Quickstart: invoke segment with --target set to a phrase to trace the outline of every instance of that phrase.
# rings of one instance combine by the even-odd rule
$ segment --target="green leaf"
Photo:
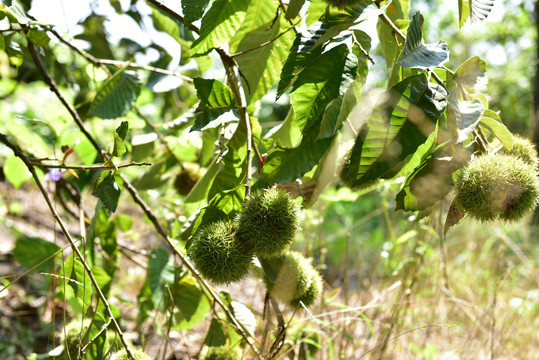
[[[177,284],[176,283],[173,289],[173,296],[176,310],[175,315],[176,324],[174,328],[182,331],[191,329],[205,318],[211,308],[211,306],[206,297],[199,287],[195,279],[189,275],[184,275]]]
[[[451,111],[449,113],[450,119],[454,119],[455,124],[457,131],[457,143],[461,143],[467,139],[475,128],[483,115],[485,108],[482,102],[476,99],[470,100],[459,100],[458,95],[460,89],[454,89],[449,96],[449,103]]]
[[[124,69],[119,70],[100,87],[91,105],[89,110],[91,114],[106,119],[117,118],[125,115],[134,107],[141,90],[141,86],[140,81],[136,73],[128,71]]]
[[[226,153],[223,157],[220,163],[218,172],[215,178],[208,194],[208,198],[212,198],[219,193],[226,190],[230,190],[240,185],[244,177],[242,175],[245,161],[245,157],[238,154],[234,149],[227,147]]]
[[[174,283],[174,265],[173,258],[170,258],[169,254],[164,248],[155,248],[148,256],[148,268],[146,282],[151,292],[151,296],[154,306],[158,307],[160,311],[164,312],[166,304],[170,302],[170,296],[166,290],[167,285],[170,289]]]
[[[114,144],[113,153],[112,151],[113,156],[120,157],[126,152],[126,147],[124,143],[125,138],[127,134],[128,128],[128,122],[123,120],[119,127],[115,130],[114,135]]]
[[[279,78],[281,70],[288,54],[288,50],[294,38],[293,31],[284,32],[290,29],[291,24],[281,17],[275,21],[275,16],[279,4],[264,0],[252,0],[244,21],[230,42],[231,52],[245,54],[234,57],[243,75],[243,85],[246,92],[246,98],[247,104],[253,103],[263,97],[272,88]],[[265,46],[260,47],[260,44],[271,42]]]
[[[6,10],[7,14],[12,22],[16,21],[17,22],[22,25],[29,24],[30,20],[27,16],[24,6],[22,2],[18,0],[11,0],[9,1],[2,1],[2,7]]]
[[[23,161],[18,157],[14,155],[9,155],[5,160],[3,166],[3,171],[7,180],[11,183],[16,190],[25,182],[32,179],[32,175]]]
[[[194,78],[193,81],[199,99],[202,105],[209,108],[224,108],[236,105],[236,101],[233,93],[231,89],[218,80],[212,79]]]
[[[213,3],[211,7],[206,13],[202,19],[200,31],[200,37],[193,42],[191,52],[191,56],[204,55],[214,48],[218,48],[231,38],[238,29],[246,16],[246,11],[251,0],[218,0]]]
[[[513,136],[511,132],[507,128],[504,124],[497,120],[489,117],[483,116],[479,123],[482,126],[486,127],[495,137],[499,139],[503,146],[507,149],[512,149],[513,145]]]
[[[190,131],[202,131],[210,128],[214,128],[226,123],[239,120],[239,113],[234,95],[231,89],[218,80],[210,79],[194,78],[194,83],[200,103],[196,111],[195,123]]]
[[[457,69],[452,78],[459,84],[468,86],[472,87],[478,85],[482,85],[486,84],[487,80],[486,74],[486,63],[477,56],[475,56],[468,59]]]
[[[415,152],[419,146],[425,142],[430,134],[435,130],[436,121],[441,115],[447,104],[447,94],[443,87],[430,83],[424,74],[420,74],[409,77],[397,84],[383,97],[383,101],[368,120],[366,125],[359,134],[348,158],[348,165],[342,173],[349,183],[354,187],[366,184],[380,178],[390,178],[399,172],[407,158]]]
[[[75,311],[82,314],[83,307],[86,311],[91,304],[93,291],[91,280],[84,268],[84,266],[79,259],[74,258],[72,254],[64,264],[64,267],[68,277],[75,281],[69,281],[68,284],[73,290],[75,297],[75,301],[70,302],[71,305],[77,304]]]
[[[34,237],[24,237],[17,239],[13,250],[13,254],[18,263],[25,268],[29,269],[43,261],[61,249],[59,246],[54,243]],[[35,272],[42,272],[51,273],[53,270],[53,262],[54,258],[51,258],[34,269]]]
[[[31,28],[26,35],[29,40],[37,47],[44,46],[48,45],[50,39],[46,32],[45,31],[41,31],[34,28]]]
[[[291,0],[288,5],[287,10],[285,14],[285,19],[292,19],[299,15],[299,13],[305,2],[305,0]]]
[[[326,138],[318,140],[316,135],[318,131],[316,129],[311,133],[305,135],[302,142],[297,148],[291,149],[286,149],[278,147],[272,150],[268,153],[264,167],[259,179],[269,183],[281,183],[292,182],[299,178],[312,169],[320,160],[330,147],[333,141],[333,137]]]
[[[362,93],[363,85],[365,84],[368,72],[368,59],[363,51],[370,51],[370,37],[362,31],[356,30],[355,35],[363,50],[360,50],[358,45],[354,45],[354,53],[349,55],[345,69],[351,69],[357,65],[356,76],[354,80],[343,93],[343,89],[346,88],[348,81],[344,81],[341,85],[341,95],[330,103],[327,107],[324,114],[321,125],[320,133],[318,137],[320,139],[333,136],[337,133],[341,125],[348,117],[357,104]],[[355,64],[349,64],[355,60]]]
[[[200,19],[204,12],[210,1],[211,0],[182,0],[181,2],[182,10],[184,18],[186,25],[188,25],[195,21]]]
[[[116,180],[117,176],[113,175],[111,171],[104,171],[94,185],[94,189],[92,195],[100,199],[104,207],[111,212],[115,212],[118,204],[121,191],[120,187]]]
[[[417,68],[423,70],[436,67],[441,65],[449,60],[449,49],[447,45],[443,40],[435,44],[422,44],[422,29],[423,17],[418,11],[413,17],[408,30],[405,44],[398,61],[401,66],[407,68]]]
[[[342,44],[322,54],[318,57],[316,62],[301,72],[297,79],[294,83],[290,98],[295,115],[294,121],[297,128],[302,131],[302,130],[311,126],[320,119],[327,105],[341,93],[341,86],[345,90],[355,77],[357,69],[357,58],[350,54],[346,45]]]
[[[245,187],[241,184],[233,189],[219,192],[212,198],[208,205],[201,210],[197,219],[193,227],[192,233],[196,232],[198,228],[215,221],[229,218],[241,210],[245,196]]]
[[[459,12],[459,27],[462,28],[469,17],[470,15],[470,10],[468,1],[464,0],[458,0]]]
[[[181,45],[186,42],[186,41],[181,38],[180,33],[180,24],[173,19],[167,14],[158,9],[152,7],[152,12],[151,16],[155,29],[162,32],[166,33],[176,40]],[[182,48],[182,57],[183,55],[183,46]],[[183,0],[182,3],[183,6]]]
[[[204,341],[204,345],[211,347],[215,347],[222,346],[226,344],[227,336],[224,328],[221,324],[219,320],[213,317]]]
[[[380,12],[371,1],[365,1],[352,9],[348,9],[345,13],[340,12],[336,14],[327,13],[320,19],[323,20],[312,24],[304,31],[297,34],[286,61],[281,72],[281,77],[278,85],[277,94],[278,99],[294,82],[296,77],[310,65],[315,66],[318,64],[318,58],[323,51],[323,46],[333,39],[342,32],[345,34],[336,41],[343,43],[351,41],[351,33],[348,29],[353,26],[362,22]]]

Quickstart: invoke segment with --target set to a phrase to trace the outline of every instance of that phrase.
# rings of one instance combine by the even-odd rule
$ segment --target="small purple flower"
[[[62,176],[62,175],[59,169],[58,168],[54,168],[50,170],[47,175],[50,180],[56,182],[60,180]]]

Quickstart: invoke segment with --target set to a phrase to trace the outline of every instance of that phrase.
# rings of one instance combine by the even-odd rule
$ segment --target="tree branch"
[[[260,356],[252,340],[249,336],[243,329],[234,315],[230,310],[223,302],[220,297],[202,277],[198,273],[192,264],[187,260],[186,255],[179,250],[166,232],[150,209],[139,195],[137,191],[134,187],[124,175],[120,173],[120,176],[124,182],[124,186],[128,191],[133,199],[141,208],[144,213],[151,221],[159,235],[164,239],[167,244],[180,259],[184,265],[195,278],[202,288],[207,289],[213,299],[228,316],[240,335],[243,337],[258,357]],[[93,137],[89,134],[76,110],[70,105],[60,92],[58,87],[48,73],[35,47],[30,41],[28,45],[37,67],[41,74],[45,82],[56,95],[69,112],[81,131],[85,135],[105,161],[110,157],[101,147]]]
[[[184,17],[157,0],[147,0],[147,2],[148,2],[167,14],[173,18],[179,21],[190,30],[200,35],[200,29],[197,27],[191,24],[186,25]]]
[[[0,141],[13,150],[14,154],[22,160],[32,175],[54,218],[59,225],[62,231],[65,235],[73,251],[81,262],[95,289],[98,297],[102,302],[116,331],[119,336],[122,343],[126,350],[128,356],[131,360],[135,360],[135,359],[125,340],[123,333],[113,314],[109,304],[106,298],[102,292],[88,264],[80,251],[75,244],[75,242],[56,210],[50,199],[37,174],[34,167],[26,156],[22,152],[19,148],[10,142],[6,135],[0,133]],[[33,44],[29,44],[29,46],[33,46]]]

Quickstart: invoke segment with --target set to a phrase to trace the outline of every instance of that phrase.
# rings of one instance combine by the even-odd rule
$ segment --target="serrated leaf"
[[[182,11],[184,16],[185,24],[188,25],[195,21],[200,19],[204,13],[204,12],[210,1],[211,0],[181,0]]]
[[[449,60],[449,49],[447,44],[443,41],[433,44],[422,44],[422,32],[421,28],[423,21],[423,17],[418,11],[413,17],[408,30],[404,47],[400,55],[398,62],[402,67],[409,68],[416,68],[424,70],[428,68],[438,67]]]
[[[58,251],[60,247],[54,243],[35,237],[23,237],[18,239],[17,238],[13,252],[14,257],[20,265],[28,269],[32,268]],[[37,267],[32,271],[51,273],[53,270],[53,262],[54,258],[52,258]]]
[[[30,21],[26,14],[24,6],[19,0],[12,0],[7,2],[2,1],[2,6],[6,11],[7,15],[9,16],[11,21],[17,21],[19,24],[24,25],[28,24]]]
[[[275,20],[278,4],[263,0],[252,0],[244,21],[230,42],[231,52],[244,54],[234,57],[242,73],[243,86],[246,91],[246,101],[248,105],[262,98],[272,88],[279,78],[281,70],[288,54],[289,47],[293,40],[295,34],[290,29],[291,24],[281,17]],[[259,46],[265,42],[266,46]]]
[[[453,80],[462,85],[470,86],[472,87],[478,85],[486,85],[488,80],[485,74],[486,72],[486,63],[477,56],[475,56],[466,60],[456,71],[453,76]]]
[[[92,300],[92,295],[93,293],[91,280],[84,267],[80,259],[75,258],[73,253],[64,264],[64,267],[67,274],[66,276],[73,280],[68,282],[69,286],[72,288],[76,298],[75,302],[70,302],[71,305],[77,303],[79,308],[74,310],[82,314],[82,309],[87,310]]]
[[[191,52],[192,56],[204,55],[213,49],[219,47],[229,40],[239,28],[245,17],[250,0],[218,0],[213,3],[211,7],[206,13],[202,19],[200,30],[200,37],[193,42]]]
[[[372,16],[376,16],[380,12],[371,1],[367,1],[343,13],[333,14],[326,14],[321,17],[321,21],[312,24],[304,31],[297,34],[290,50],[286,61],[282,69],[277,91],[277,98],[279,98],[290,86],[295,80],[295,77],[303,71],[308,65],[318,63],[318,57],[323,51],[323,46],[342,32],[345,31],[345,35],[340,40],[341,43],[346,38],[350,39],[351,33],[350,29]]]
[[[92,195],[100,199],[104,207],[111,212],[115,212],[118,204],[120,195],[121,193],[121,189],[119,185],[116,181],[116,176],[110,171],[105,171],[97,181],[94,185],[94,189]]]
[[[214,128],[225,123],[239,120],[239,112],[236,106],[236,101],[231,89],[218,80],[210,79],[195,78],[194,83],[200,103],[196,111],[195,123],[190,131],[202,131],[209,128]]]
[[[104,119],[118,118],[128,113],[135,105],[141,90],[141,85],[139,79],[135,72],[127,71],[124,69],[119,70],[100,87],[90,107],[89,113]]]
[[[342,83],[339,97],[333,100],[326,108],[321,124],[320,132],[318,136],[319,139],[334,136],[338,131],[343,123],[348,117],[357,104],[362,93],[363,85],[365,84],[368,72],[368,59],[364,52],[370,50],[370,37],[362,31],[355,30],[356,38],[364,49],[360,50],[357,44],[354,48],[354,57],[349,55],[345,68],[351,69],[355,66],[347,63],[355,60],[357,66],[356,75],[354,80],[348,87],[348,80]]]
[[[486,20],[491,11],[494,6],[495,0],[469,0],[470,17],[472,22],[481,22]]]
[[[204,320],[210,309],[211,305],[193,277],[189,275],[184,275],[177,284],[176,283],[173,289],[173,294],[176,311],[175,312],[175,316],[176,324],[174,328],[184,331],[190,329],[199,323]]]
[[[5,160],[3,166],[3,171],[7,180],[11,183],[16,190],[25,182],[32,179],[32,175],[23,161],[18,157],[14,155],[9,155]]]
[[[318,57],[316,62],[301,72],[297,79],[294,83],[290,98],[295,115],[294,122],[296,127],[301,131],[311,126],[320,120],[325,109],[328,104],[346,90],[350,83],[354,80],[357,70],[357,59],[354,55],[350,53],[346,45],[341,44],[322,54]]]
[[[326,138],[318,140],[315,136],[319,129],[315,129],[312,134],[305,135],[302,142],[297,148],[291,149],[287,149],[278,147],[270,151],[266,157],[266,161],[259,179],[268,183],[280,183],[293,182],[312,169],[320,160],[330,147],[333,141],[333,137]]]
[[[387,94],[358,136],[349,156],[348,161],[349,165],[343,174],[352,186],[359,186],[380,178],[391,178],[401,169],[406,158],[414,153],[420,145],[424,143],[435,128],[436,121],[441,115],[447,104],[447,92],[440,86],[429,82],[424,74],[418,74],[407,78],[393,87]]]
[[[500,140],[502,144],[506,149],[511,150],[513,146],[513,136],[512,134],[503,123],[492,118],[483,116],[479,123],[483,126],[490,130],[493,135]]]
[[[112,155],[118,157],[122,156],[126,151],[126,147],[124,143],[125,138],[127,134],[128,128],[128,122],[123,120],[119,127],[115,130],[114,135],[114,145]]]
[[[469,18],[470,14],[469,2],[465,0],[458,0],[459,14],[459,28],[463,27],[467,19]]]
[[[450,115],[454,114],[457,133],[457,138],[456,142],[460,143],[464,141],[468,138],[479,122],[484,112],[484,106],[482,102],[476,99],[470,100],[459,100],[458,95],[459,89],[454,89],[450,94],[448,103],[449,103],[451,110]]]
[[[234,107],[223,107],[225,108],[207,109],[197,111],[195,118],[195,121],[190,131],[203,131],[211,128],[215,128],[227,123],[231,122],[235,122],[240,120],[240,116],[238,108]]]
[[[203,105],[209,108],[221,108],[234,106],[236,102],[234,95],[231,89],[218,80],[212,79],[194,78],[193,81],[198,97]]]

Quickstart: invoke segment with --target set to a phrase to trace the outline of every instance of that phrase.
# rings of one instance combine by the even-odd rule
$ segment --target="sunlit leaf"
[[[31,42],[36,46],[45,46],[49,43],[50,39],[46,32],[44,31],[38,30],[34,28],[31,28],[26,35]]]
[[[275,22],[275,16],[279,4],[264,0],[252,0],[244,21],[230,42],[231,52],[243,55],[234,56],[242,73],[243,86],[246,93],[246,99],[248,104],[258,100],[268,92],[278,80],[290,46],[294,37],[294,32],[290,30],[291,24],[281,17]],[[265,46],[258,46],[265,43]]]
[[[405,45],[400,55],[398,62],[402,67],[424,69],[436,67],[441,65],[449,60],[449,50],[448,46],[443,40],[435,44],[422,44],[422,32],[421,28],[423,21],[423,17],[418,11],[413,17],[412,21],[408,29]]]
[[[486,20],[492,9],[496,0],[469,0],[470,8],[470,14],[472,22],[480,22]]]
[[[219,47],[231,38],[238,29],[246,16],[246,11],[251,0],[218,0],[213,3],[211,7],[202,18],[200,30],[200,37],[193,42],[190,55],[194,56],[207,54],[211,49]]]
[[[505,148],[510,150],[513,146],[513,136],[512,134],[503,123],[494,119],[489,117],[483,116],[478,124],[485,127],[492,132],[493,135],[500,140],[500,141]]]
[[[232,301],[229,307],[232,313],[236,319],[243,328],[249,335],[254,336],[257,323],[256,319],[254,315],[250,309],[243,304],[237,301]]]
[[[454,113],[456,127],[458,135],[457,139],[457,143],[460,143],[466,140],[470,135],[480,120],[484,112],[484,106],[482,102],[476,99],[470,100],[459,100],[458,95],[459,89],[454,89],[450,94],[448,103],[449,103],[451,110],[450,115]]]
[[[119,157],[123,155],[126,151],[126,147],[124,143],[125,138],[127,134],[128,128],[128,123],[127,121],[123,121],[117,129],[115,130],[114,135],[114,145],[112,154],[115,156]]]
[[[25,182],[31,179],[32,175],[23,161],[18,157],[14,155],[9,155],[5,160],[3,166],[3,171],[7,180],[12,184],[15,189],[17,189]]]
[[[488,79],[485,74],[486,72],[486,63],[477,56],[474,56],[465,61],[457,70],[453,75],[453,79],[458,83],[462,85],[466,85],[472,87],[478,85],[485,85]]]
[[[285,18],[288,19],[292,19],[299,15],[299,13],[305,2],[305,0],[291,0],[288,5],[287,10],[285,14]]]

